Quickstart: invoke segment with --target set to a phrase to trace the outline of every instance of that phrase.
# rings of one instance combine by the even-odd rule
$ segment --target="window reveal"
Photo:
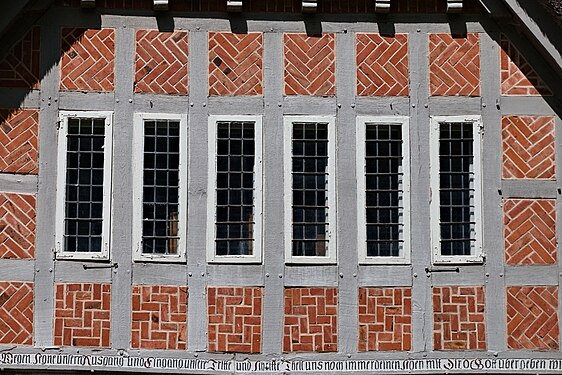
[[[105,118],[69,118],[67,128],[66,173],[65,197],[64,232],[64,252],[102,252],[104,170]]]
[[[179,166],[180,122],[175,120],[144,121],[143,189],[142,222],[142,254],[154,254],[173,255],[178,254],[179,228]]]
[[[216,236],[215,240],[217,256],[244,255],[254,255],[254,228],[255,224],[254,209],[255,126],[254,122],[232,121],[217,121],[216,166]]]
[[[327,187],[328,171],[328,123],[308,123],[294,122],[292,130],[292,256],[318,256],[323,257],[327,255],[328,241],[327,235],[328,231],[328,191]]]

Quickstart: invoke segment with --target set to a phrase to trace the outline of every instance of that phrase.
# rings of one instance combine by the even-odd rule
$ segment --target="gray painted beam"
[[[263,252],[265,279],[263,306],[262,350],[265,354],[282,352],[284,306],[284,280],[278,276],[283,276],[285,247],[284,238],[284,197],[280,190],[283,185],[283,153],[284,149],[283,140],[283,123],[282,108],[278,105],[282,103],[283,81],[283,52],[282,35],[278,33],[264,33],[264,98],[265,110],[263,136],[264,149],[263,162],[264,179],[263,184]],[[272,174],[271,171],[280,171]]]
[[[133,277],[132,282],[136,285],[171,285],[186,286],[187,268],[185,264],[146,262],[142,263],[136,261],[133,265]]]
[[[442,96],[438,97],[429,97],[429,105],[430,115],[438,115],[443,116],[452,115],[450,116],[459,115],[480,115],[482,103],[480,97],[445,97]]]
[[[39,120],[39,178],[37,199],[36,234],[35,252],[36,256],[34,302],[34,333],[36,346],[53,346],[54,275],[53,271],[54,265],[53,259],[55,246],[54,240],[56,208],[55,204],[56,188],[57,146],[57,136],[56,125],[58,121],[58,103],[50,99],[58,97],[59,79],[59,52],[58,48],[59,30],[57,23],[50,25],[43,25],[41,35],[41,74],[43,78],[41,84],[41,110]]]
[[[0,192],[6,192],[28,194],[36,194],[38,190],[38,175],[24,175],[14,174],[0,173]]]
[[[59,108],[62,110],[83,110],[87,109],[92,110],[92,109],[109,111],[113,111],[115,104],[115,94],[112,92],[65,92],[63,91],[59,93]],[[120,80],[116,75],[116,83]],[[117,43],[116,48],[120,47]],[[92,106],[94,102],[96,106]]]
[[[558,184],[557,181],[551,180],[512,180],[501,180],[501,195],[505,198],[557,198],[557,188]],[[488,190],[493,192],[493,187],[490,186]]]
[[[355,102],[355,106],[357,115],[380,115],[384,116],[391,115],[397,115],[408,116],[410,112],[409,103],[410,101],[408,97],[356,97]]]
[[[116,29],[115,34],[115,109],[113,129],[113,170],[111,211],[112,215],[112,226],[110,245],[110,254],[112,261],[118,264],[118,268],[113,269],[111,300],[111,343],[113,348],[126,349],[130,347],[131,308],[132,291],[131,287],[132,279],[132,226],[134,225],[130,208],[133,204],[132,195],[132,157],[133,121],[134,107],[132,103],[133,96],[134,64],[134,51],[135,39],[134,30],[124,26]]]
[[[134,93],[134,104],[135,112],[142,113],[166,113],[179,114],[177,113],[186,114],[189,106],[189,97],[184,95],[173,95],[151,94],[144,94]]]
[[[299,287],[297,286],[308,287],[316,286],[333,287],[338,286],[338,266],[285,266],[285,286],[288,287]]]
[[[206,255],[207,185],[208,172],[208,113],[207,108],[208,72],[208,63],[207,54],[200,52],[208,50],[208,43],[207,32],[190,32],[189,48],[190,100],[193,105],[189,111],[189,118],[188,155],[190,170],[188,178],[188,203],[187,254],[188,271],[190,276],[188,280],[189,291],[188,302],[188,347],[190,351],[205,351],[207,346]]]
[[[553,115],[555,111],[552,106],[553,105],[551,97],[534,96],[501,96],[500,101],[502,115]]]
[[[338,318],[338,351],[345,353],[355,353],[357,349],[358,325],[358,284],[356,275],[358,271],[357,236],[353,228],[357,228],[357,203],[356,158],[355,146],[356,138],[356,115],[353,106],[356,90],[355,67],[355,34],[349,33],[338,33],[336,37],[336,90],[338,97],[338,107],[336,125],[336,181],[335,185],[337,190],[337,256],[339,267]]]
[[[33,260],[2,259],[0,261],[0,280],[17,281],[33,282],[35,274],[35,261]]]
[[[2,108],[40,108],[40,90],[33,90],[31,91],[27,89],[17,88],[4,88],[0,90],[0,103],[2,103]]]
[[[312,116],[321,114],[324,115],[336,115],[336,97],[317,97],[285,96],[282,105],[284,115],[310,115]]]
[[[487,104],[482,110],[482,123],[484,127],[482,151],[482,180],[483,187],[482,208],[483,250],[486,256],[486,262],[485,269],[487,274],[485,292],[486,321],[488,349],[502,351],[506,349],[506,312],[504,278],[500,277],[503,272],[504,249],[503,236],[501,226],[503,222],[502,201],[500,195],[496,193],[501,187],[501,170],[502,160],[501,137],[501,120],[500,109],[491,103],[498,103],[500,95],[499,47],[496,41],[499,37],[498,33],[490,35],[481,33],[480,40],[481,59],[483,63],[481,67],[481,80],[482,102]]]
[[[209,264],[207,267],[207,273],[208,277],[207,281],[209,285],[224,286],[264,286],[264,267],[260,265],[243,264],[239,265],[233,264]]]
[[[362,265],[359,268],[357,277],[359,286],[364,287],[371,287],[375,286],[380,287],[412,287],[412,267],[408,265]]]
[[[505,284],[508,286],[542,286],[546,285],[555,286],[559,286],[559,266],[556,265],[552,266],[505,266]]]
[[[411,256],[413,275],[417,275],[412,287],[412,351],[417,352],[424,352],[432,349],[432,305],[431,280],[424,275],[425,269],[431,265],[431,256],[430,228],[426,219],[430,217],[429,206],[430,198],[429,175],[429,127],[429,110],[425,106],[429,96],[429,58],[427,29],[425,25],[419,25],[417,31],[409,34],[409,41],[408,50],[410,65],[410,95],[411,99],[410,118],[410,149],[411,161],[410,168],[411,190]]]
[[[74,261],[63,260],[65,261],[57,261],[56,263],[55,282],[60,283],[112,283],[112,268],[101,268],[85,269],[84,267],[92,266],[96,267],[103,266],[108,266],[108,264],[100,264],[100,262]]]
[[[258,97],[208,97],[209,109],[209,115],[235,115],[258,114],[260,115],[264,113],[264,103],[263,98],[258,96]]]

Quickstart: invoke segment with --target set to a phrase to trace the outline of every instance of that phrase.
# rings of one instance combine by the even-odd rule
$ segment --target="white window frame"
[[[61,259],[93,259],[106,260],[110,259],[111,204],[112,180],[112,162],[113,156],[112,152],[113,134],[113,112],[109,111],[60,111],[59,115],[57,155],[57,178],[55,238],[56,248],[56,258]],[[66,191],[67,144],[68,122],[69,118],[104,118],[106,127],[104,133],[104,177],[102,219],[102,240],[100,252],[64,252],[65,215]]]
[[[182,263],[186,262],[187,215],[187,194],[188,190],[187,173],[188,162],[187,157],[188,137],[187,114],[148,113],[134,113],[133,150],[133,204],[132,208],[133,218],[132,236],[133,244],[133,260],[144,262],[177,262]],[[146,254],[142,252],[142,235],[143,187],[144,153],[144,140],[145,136],[144,127],[144,121],[157,121],[159,120],[172,120],[179,121],[180,130],[179,141],[180,154],[179,161],[179,182],[178,199],[179,209],[178,216],[179,220],[178,227],[178,254]]]
[[[337,260],[337,217],[336,194],[337,187],[336,168],[336,127],[335,116],[284,116],[284,188],[285,256],[286,263],[297,264],[335,264]],[[327,239],[327,256],[292,256],[292,235],[293,231],[292,226],[292,156],[292,137],[293,123],[308,123],[328,123],[328,181],[327,186],[328,208],[327,222],[328,226]]]
[[[208,186],[207,193],[208,197],[207,204],[207,261],[211,263],[262,263],[263,241],[263,158],[262,115],[209,115],[208,130]],[[216,236],[216,186],[217,130],[217,123],[222,121],[227,122],[254,122],[254,149],[255,153],[254,158],[254,192],[253,197],[255,225],[253,232],[253,241],[254,246],[252,255],[216,255],[216,248],[215,244]]]
[[[358,253],[359,263],[364,264],[408,264],[411,262],[410,253],[410,155],[409,132],[409,118],[405,116],[358,116],[356,122],[356,153],[357,193],[357,225]],[[366,231],[366,188],[365,165],[366,147],[365,130],[367,124],[396,125],[400,125],[402,132],[402,165],[403,179],[402,188],[403,192],[401,197],[399,198],[402,204],[402,231],[403,241],[399,252],[399,256],[374,256],[367,256]]]
[[[464,116],[430,116],[430,182],[431,194],[430,209],[432,252],[434,264],[441,264],[482,263],[485,256],[482,245],[482,228],[483,226],[482,209],[482,135],[484,130],[480,115],[470,115]],[[445,256],[441,254],[440,239],[440,184],[439,180],[440,176],[439,155],[439,123],[445,123],[471,122],[473,125],[474,191],[474,239],[473,254],[469,255],[462,255]]]

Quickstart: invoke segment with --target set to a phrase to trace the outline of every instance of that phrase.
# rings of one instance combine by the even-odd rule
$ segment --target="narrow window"
[[[435,228],[435,237],[440,240],[436,246],[437,260],[451,261],[456,260],[481,260],[481,254],[479,222],[480,201],[479,140],[480,131],[479,122],[470,118],[464,120],[450,119],[437,121],[434,126],[434,131],[438,136],[438,176],[432,176],[439,181],[432,181],[438,195],[435,206],[439,220],[438,228]]]
[[[213,118],[211,123],[214,135],[214,161],[212,159],[214,204],[213,240],[214,250],[210,257],[211,261],[240,261],[255,262],[261,258],[260,234],[261,218],[261,159],[259,155],[261,147],[261,132],[259,118],[253,117],[234,117],[230,118]]]
[[[135,194],[134,215],[136,222],[133,238],[136,244],[135,259],[142,260],[179,261],[185,259],[185,251],[182,247],[182,238],[185,232],[185,214],[187,202],[182,197],[182,193],[187,189],[184,169],[186,162],[182,159],[187,150],[185,138],[186,126],[185,118],[177,115],[155,114],[136,114],[135,119],[135,167],[133,172],[135,183],[134,190]]]
[[[358,236],[360,261],[364,263],[409,263],[409,239],[408,235],[409,215],[409,187],[407,118],[398,117],[390,118],[367,118],[359,117],[358,122],[357,137],[358,159]]]
[[[61,113],[59,133],[59,142],[57,216],[61,218],[57,225],[58,256],[76,258],[104,258],[108,256],[109,240],[109,215],[111,176],[111,113]]]
[[[285,199],[290,198],[290,205],[289,209],[291,226],[290,231],[290,259],[297,262],[302,261],[323,261],[335,259],[335,239],[331,238],[334,231],[334,225],[331,221],[334,199],[332,195],[334,190],[333,181],[334,175],[331,169],[334,162],[330,141],[333,131],[333,121],[312,121],[298,118],[290,122],[290,160],[286,168],[290,168],[290,194]]]

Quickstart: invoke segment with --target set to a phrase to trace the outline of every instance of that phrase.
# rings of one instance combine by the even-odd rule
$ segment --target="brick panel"
[[[484,288],[480,286],[465,286],[461,287],[433,287],[433,322],[434,320],[433,342],[435,350],[486,350],[485,314],[484,301]]]
[[[104,29],[100,30],[76,28],[64,28],[62,31],[62,47],[61,78],[60,89],[64,91],[97,91],[102,92],[113,91],[114,85],[114,29]]]
[[[502,33],[500,43],[501,95],[518,96],[527,96],[552,95],[551,91],[542,79],[538,75],[534,69],[529,65],[526,59]]]
[[[479,35],[475,33],[468,33],[465,37],[459,38],[455,38],[450,34],[430,34],[429,39],[430,67],[430,94],[434,96],[480,96],[480,70]]]
[[[104,347],[110,347],[110,318],[111,284],[70,283],[68,284],[55,284],[54,345],[67,346]]]
[[[510,265],[523,265],[556,264],[557,258],[556,219],[556,201],[552,199],[505,199],[504,204],[504,229],[505,251],[505,262]]]
[[[284,320],[283,352],[337,352],[337,326],[338,289],[334,288],[318,288],[286,288],[284,294],[284,307],[285,311]]]
[[[305,34],[294,34],[288,33],[284,35],[284,95],[302,95],[329,96],[335,94],[335,38],[333,34],[325,34],[321,36],[308,36]]]
[[[554,131],[554,118],[549,116],[507,116],[502,118],[502,136],[503,152],[502,177],[508,179],[555,179],[555,154]]]
[[[10,193],[0,193],[0,258],[9,259],[34,259],[35,243],[36,215],[36,197],[33,195],[29,195]]]
[[[38,174],[38,131],[39,111],[32,109],[0,109],[0,172],[23,174]]]
[[[187,346],[187,287],[173,286],[157,286],[135,285],[132,290],[132,338],[131,347],[135,349],[172,349],[185,350]]]
[[[412,309],[411,304],[411,288],[359,288],[359,334],[358,351],[375,351],[398,350],[407,351],[411,350]]]
[[[33,283],[19,282],[0,282],[0,344],[32,345],[33,341],[34,303],[33,305],[34,297]]]
[[[409,75],[408,60],[408,38],[407,34],[396,34],[392,37],[386,37],[379,34],[372,34],[358,33],[356,37],[357,90],[357,96],[408,96]]]
[[[262,95],[263,57],[263,37],[261,33],[236,34],[232,33],[221,33],[211,32],[209,35],[209,95]]]
[[[215,352],[227,352],[260,353],[262,337],[262,288],[254,287],[208,287],[207,291],[208,305],[208,351]]]
[[[40,27],[32,27],[22,39],[11,48],[0,62],[0,87],[14,87],[33,88],[35,89],[39,87],[40,45]]]
[[[558,304],[558,287],[554,286],[529,286],[519,287],[507,287],[507,343],[508,349],[547,350],[559,351],[559,327]]]
[[[136,35],[135,76],[134,91],[138,93],[179,94],[188,94],[188,32],[160,32],[156,30],[137,30]]]

